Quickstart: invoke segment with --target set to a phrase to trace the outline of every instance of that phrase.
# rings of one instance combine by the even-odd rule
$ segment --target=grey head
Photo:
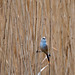
[[[43,37],[40,39],[42,40],[40,41],[45,43],[46,42],[46,38],[44,37]]]
[[[44,37],[41,38],[40,46],[41,48],[46,46],[47,45],[46,42],[46,38]]]

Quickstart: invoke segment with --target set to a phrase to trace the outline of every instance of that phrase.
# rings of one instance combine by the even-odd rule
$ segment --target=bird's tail
[[[47,57],[49,63],[50,62],[49,55],[47,53]]]

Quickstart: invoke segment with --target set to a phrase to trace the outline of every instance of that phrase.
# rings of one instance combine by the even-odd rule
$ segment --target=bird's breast
[[[46,44],[47,43],[40,43],[40,48],[41,50],[45,50]]]

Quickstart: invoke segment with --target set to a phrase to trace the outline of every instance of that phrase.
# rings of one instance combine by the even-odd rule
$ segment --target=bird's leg
[[[48,54],[49,58],[51,55],[52,54]]]
[[[37,50],[36,53],[41,52],[43,51]]]

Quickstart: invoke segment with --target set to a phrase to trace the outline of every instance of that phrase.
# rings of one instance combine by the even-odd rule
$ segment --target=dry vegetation
[[[37,75],[37,74],[43,66],[44,66],[48,63],[47,60],[41,65],[41,62],[45,56],[45,54],[41,53],[36,54],[36,50],[40,50],[39,47],[40,40],[42,36],[44,36],[46,37],[49,49],[49,51],[51,54],[51,59],[50,57],[51,62],[50,71],[50,75],[75,75],[75,37],[75,0],[0,0],[0,75]],[[49,73],[49,67],[48,67],[40,74],[43,75],[48,75]],[[57,48],[57,51],[55,51],[51,48],[53,47]]]

